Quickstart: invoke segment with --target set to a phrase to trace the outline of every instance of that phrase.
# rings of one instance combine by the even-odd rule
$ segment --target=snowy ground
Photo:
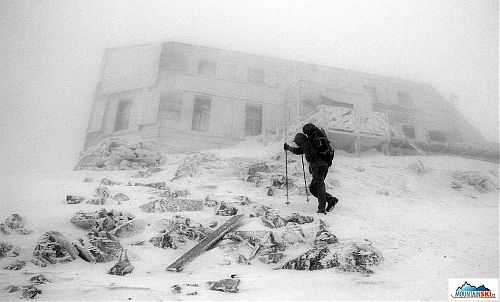
[[[328,191],[341,200],[333,212],[321,217],[316,214],[317,199],[311,197],[308,204],[304,195],[292,194],[287,206],[284,190],[277,190],[274,196],[267,196],[266,184],[260,187],[240,179],[247,165],[253,162],[276,162],[276,154],[280,154],[280,143],[261,148],[244,145],[224,150],[213,150],[219,161],[203,163],[203,169],[192,177],[183,177],[170,182],[177,168],[186,155],[169,155],[163,170],[146,179],[132,179],[133,171],[77,171],[54,174],[4,175],[1,181],[1,222],[15,212],[26,218],[28,225],[34,232],[26,236],[0,234],[0,240],[21,246],[21,255],[16,259],[30,259],[37,240],[45,231],[55,230],[74,237],[86,235],[84,231],[70,223],[71,216],[79,210],[94,211],[103,206],[84,204],[69,205],[64,202],[67,194],[91,196],[103,177],[126,183],[130,181],[145,182],[166,181],[168,186],[177,189],[189,189],[191,198],[204,198],[209,195],[222,200],[230,200],[239,195],[247,196],[254,202],[270,206],[279,213],[286,214],[294,212],[321,218],[329,224],[331,230],[340,240],[361,242],[367,240],[384,256],[383,262],[374,268],[375,273],[369,276],[332,269],[316,271],[273,270],[273,266],[254,261],[252,265],[220,265],[222,260],[229,259],[222,249],[216,248],[206,252],[194,260],[180,273],[168,272],[164,269],[189,249],[194,243],[175,250],[157,248],[149,244],[142,246],[129,246],[133,241],[150,239],[154,233],[154,222],[180,214],[203,224],[217,218],[222,223],[227,217],[214,216],[212,207],[196,212],[146,214],[138,208],[152,196],[150,188],[120,185],[109,187],[113,195],[121,191],[132,199],[119,205],[112,200],[103,207],[132,213],[152,224],[143,234],[121,240],[136,270],[125,276],[111,276],[106,273],[115,262],[92,264],[79,259],[69,263],[40,268],[30,263],[20,271],[0,270],[0,287],[25,284],[32,275],[41,273],[54,282],[39,286],[43,293],[36,299],[51,300],[345,300],[447,300],[449,277],[499,278],[499,194],[497,189],[488,193],[480,193],[468,184],[458,191],[450,187],[453,171],[477,171],[489,177],[498,185],[498,164],[445,156],[388,157],[375,153],[363,154],[361,158],[338,151],[327,179]],[[228,278],[232,273],[241,276],[240,292],[235,294],[212,291],[203,286],[205,282]],[[300,157],[289,154],[289,171],[302,187]],[[409,167],[420,160],[427,169],[424,173],[416,173]],[[244,220],[240,230],[267,229]],[[0,300],[18,300],[18,296],[1,290]],[[174,294],[171,287],[176,284],[183,286],[186,292]],[[1,268],[17,258],[0,258]],[[94,177],[94,183],[83,183],[84,177]],[[198,295],[186,296],[187,291],[196,291]],[[182,284],[198,284],[200,287],[187,287]],[[233,158],[251,154],[240,161]]]

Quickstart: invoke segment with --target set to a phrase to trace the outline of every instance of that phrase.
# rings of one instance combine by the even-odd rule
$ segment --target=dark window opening
[[[372,102],[376,102],[378,101],[377,96],[377,91],[376,87],[364,85],[363,88],[370,96],[370,98]]]
[[[447,141],[446,136],[444,133],[437,131],[428,131],[428,134],[429,140],[434,141],[441,142],[445,142]]]
[[[160,98],[160,110],[161,112],[165,112],[165,115],[168,120],[178,120],[180,115],[182,104],[182,93],[165,93],[167,94],[162,94]]]
[[[404,92],[398,91],[398,101],[400,105],[406,106],[410,106],[412,105],[411,100],[411,98],[409,94]]]
[[[264,85],[265,79],[265,73],[263,69],[248,68],[248,75],[247,79],[249,83],[257,85]]]
[[[198,66],[198,74],[201,75],[214,77],[216,74],[217,64],[216,62],[202,59],[202,60],[199,61]]]
[[[132,102],[130,100],[126,100],[124,101],[120,101],[117,108],[115,119],[114,132],[120,131],[127,130],[129,126],[129,118],[131,106]]]
[[[193,111],[192,130],[201,131],[208,131],[211,107],[211,98],[206,96],[196,96],[195,99]]]
[[[262,132],[262,107],[261,105],[251,104],[246,104],[246,111],[245,132],[245,136],[253,136],[260,135]]]
[[[413,126],[411,126],[403,125],[402,127],[403,135],[406,137],[411,138],[415,138],[415,130]]]

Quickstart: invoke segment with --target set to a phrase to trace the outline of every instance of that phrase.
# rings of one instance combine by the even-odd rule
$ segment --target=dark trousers
[[[321,166],[317,167],[311,167],[312,176],[312,180],[309,186],[309,189],[312,195],[318,199],[318,210],[325,210],[326,205],[327,201],[332,201],[333,197],[326,192],[325,183],[324,181],[328,173],[329,166]]]

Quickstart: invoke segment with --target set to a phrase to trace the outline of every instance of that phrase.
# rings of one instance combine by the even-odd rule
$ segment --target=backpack
[[[334,149],[332,148],[325,131],[323,128],[316,128],[311,135],[309,139],[311,143],[316,149],[318,153],[318,157],[322,160],[327,163],[329,167],[332,165],[332,161],[334,157]]]

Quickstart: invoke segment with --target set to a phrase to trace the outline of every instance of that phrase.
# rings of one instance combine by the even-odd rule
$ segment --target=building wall
[[[247,104],[259,105],[262,109],[262,134],[274,133],[286,123],[306,113],[319,104],[330,106],[348,106],[361,114],[375,111],[387,113],[391,124],[397,132],[403,132],[403,127],[414,126],[415,140],[429,143],[429,131],[444,132],[447,141],[477,142],[482,140],[482,136],[430,85],[336,68],[174,42],[160,44],[142,45],[107,50],[104,57],[100,80],[97,90],[89,123],[86,147],[106,136],[118,135],[156,139],[166,147],[208,148],[231,144],[244,139]],[[193,130],[193,114],[196,96],[202,96],[211,100],[208,128],[203,131]],[[127,130],[114,132],[119,103],[124,100],[132,101]],[[180,103],[175,112],[167,112],[162,100],[171,94],[178,96]]]

